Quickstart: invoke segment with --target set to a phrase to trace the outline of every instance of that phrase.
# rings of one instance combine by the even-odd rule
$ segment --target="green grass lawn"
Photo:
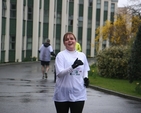
[[[96,86],[111,90],[121,93],[137,97],[141,98],[141,94],[138,94],[135,90],[136,87],[138,82],[136,81],[132,82],[134,83],[129,83],[129,80],[114,79],[108,78],[100,77],[97,72],[95,68],[92,75],[92,73],[89,73],[89,76],[90,84]]]

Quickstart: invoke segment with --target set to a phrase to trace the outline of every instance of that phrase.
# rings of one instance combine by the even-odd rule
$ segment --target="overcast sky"
[[[118,0],[118,7],[123,7],[127,5],[127,0]]]

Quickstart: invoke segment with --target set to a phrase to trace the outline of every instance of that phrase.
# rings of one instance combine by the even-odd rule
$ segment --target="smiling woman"
[[[55,88],[54,97],[53,97],[57,113],[68,113],[70,108],[71,113],[82,113],[85,101],[86,99],[87,101],[87,93],[86,89],[88,86],[89,85],[88,72],[90,70],[88,62],[86,56],[83,52],[80,52],[75,50],[76,38],[74,34],[70,32],[69,32],[64,35],[63,39],[64,47],[65,45],[66,49],[61,51],[57,54],[55,61],[56,75],[56,83]]]

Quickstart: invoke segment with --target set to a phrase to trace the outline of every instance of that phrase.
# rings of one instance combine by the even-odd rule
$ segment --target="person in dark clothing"
[[[56,57],[56,55],[53,51],[53,49],[51,45],[50,46],[50,41],[51,40],[47,39],[46,43],[42,44],[39,50],[40,56],[41,65],[42,65],[41,69],[43,76],[42,78],[45,79],[43,78],[47,78],[47,73],[49,69],[50,62],[51,58],[51,55],[55,57]]]

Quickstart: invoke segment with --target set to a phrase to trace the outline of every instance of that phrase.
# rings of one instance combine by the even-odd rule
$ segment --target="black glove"
[[[78,60],[78,57],[74,62],[72,66],[73,69],[79,66],[79,65],[83,65],[83,62],[80,60]]]
[[[51,52],[51,55],[55,57],[56,57],[56,54],[53,52]]]
[[[85,77],[84,80],[84,86],[87,88],[89,85],[89,79]]]

